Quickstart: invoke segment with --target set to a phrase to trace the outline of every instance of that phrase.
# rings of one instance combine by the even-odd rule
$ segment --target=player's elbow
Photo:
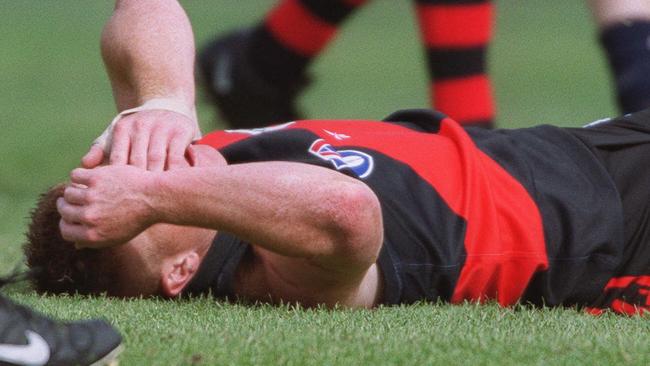
[[[348,184],[338,197],[336,204],[338,214],[333,216],[336,229],[335,248],[337,255],[342,262],[347,262],[356,266],[363,267],[372,265],[377,259],[383,238],[383,227],[380,203],[373,191],[366,185],[360,182],[356,182]]]

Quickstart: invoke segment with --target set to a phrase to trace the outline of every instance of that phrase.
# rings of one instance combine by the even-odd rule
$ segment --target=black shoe
[[[250,42],[251,30],[239,30],[214,40],[205,47],[198,58],[198,65],[209,95],[216,105],[219,112],[224,120],[233,128],[250,128],[266,126],[272,124],[302,119],[295,105],[297,95],[308,85],[308,79],[304,77],[286,87],[279,87],[270,83],[258,76],[248,60],[246,51]]]
[[[63,323],[55,321],[23,306],[18,305],[0,294],[0,365],[59,365],[63,366],[78,365],[108,365],[112,366],[117,365],[117,357],[122,350],[120,334],[106,322],[98,320],[93,320]]]

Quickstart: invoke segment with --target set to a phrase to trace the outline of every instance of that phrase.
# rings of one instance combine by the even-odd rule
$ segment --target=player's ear
[[[179,295],[184,288],[190,281],[196,273],[200,264],[200,257],[195,251],[185,251],[174,256],[164,259],[161,268],[161,285],[164,295],[171,297],[175,297]]]

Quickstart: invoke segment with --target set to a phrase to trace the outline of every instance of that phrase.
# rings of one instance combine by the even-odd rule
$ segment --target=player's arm
[[[332,170],[306,164],[286,162],[261,162],[206,169],[190,169],[160,175],[155,183],[152,210],[159,221],[181,225],[191,225],[228,231],[245,240],[287,257],[310,258],[325,267],[354,271],[374,263],[380,247],[383,232],[379,204],[376,196],[364,183]]]
[[[198,133],[198,127],[195,110],[194,59],[195,50],[191,25],[183,9],[176,0],[117,0],[114,12],[104,29],[101,39],[101,51],[111,83],[116,104],[119,111],[137,107],[153,99],[164,100],[177,112],[161,109],[142,111],[121,118],[113,128],[111,138],[100,139],[100,143],[110,146],[95,146],[82,160],[84,167],[95,167],[106,157],[113,164],[130,164],[156,170],[182,163],[185,148]],[[103,156],[100,147],[110,153],[110,157]]]
[[[263,162],[219,167],[183,169],[159,173],[146,172],[130,167],[109,166],[91,170],[77,169],[71,173],[71,182],[88,186],[87,189],[71,187],[66,189],[64,199],[59,201],[59,209],[63,218],[61,229],[65,238],[90,247],[98,247],[127,241],[153,223],[166,223],[209,228],[231,232],[237,236],[283,258],[293,258],[299,261],[275,261],[271,266],[300,285],[301,280],[306,287],[354,292],[375,262],[382,242],[383,228],[379,203],[374,193],[363,183],[335,171],[300,163],[276,162]],[[337,294],[329,297],[334,302],[343,301],[346,295]]]

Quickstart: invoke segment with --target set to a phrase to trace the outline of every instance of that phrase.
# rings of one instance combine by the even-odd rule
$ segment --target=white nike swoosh
[[[28,341],[27,345],[18,345],[0,344],[0,361],[7,362],[18,365],[33,366],[42,366],[46,364],[50,357],[50,348],[46,341],[37,333],[30,330],[26,330],[25,335]]]

